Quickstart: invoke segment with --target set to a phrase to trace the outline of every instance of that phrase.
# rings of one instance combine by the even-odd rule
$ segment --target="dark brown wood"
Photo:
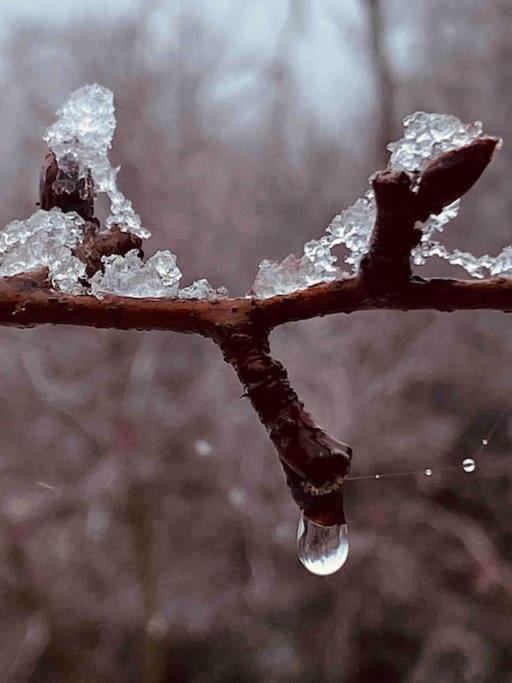
[[[432,214],[439,214],[443,208],[461,197],[475,184],[489,164],[500,141],[499,138],[489,136],[476,139],[465,147],[443,154],[432,160],[424,170],[420,177],[417,198],[417,205],[416,220],[424,221]]]
[[[135,248],[142,259],[144,255],[142,248],[142,239],[131,233],[122,232],[118,226],[114,226],[110,232],[102,234],[98,234],[98,226],[94,223],[87,222],[84,234],[84,238],[80,245],[73,250],[74,255],[81,259],[87,266],[86,271],[88,278],[102,268],[102,257],[115,254],[124,255]]]
[[[418,244],[421,238],[421,230],[415,228],[416,218],[416,205],[417,197],[411,189],[411,178],[407,173],[388,169],[376,173],[372,181],[377,209],[377,215],[369,250],[361,262],[361,274],[370,290],[383,292],[392,289],[409,280],[411,274],[410,257],[412,249]]]
[[[383,292],[396,288],[411,278],[410,256],[412,249],[417,246],[422,236],[421,225],[431,214],[439,214],[445,207],[461,197],[474,185],[491,161],[499,139],[492,137],[482,137],[459,149],[439,155],[429,163],[419,176],[415,178],[404,172],[388,169],[376,173],[372,181],[377,209],[377,215],[368,253],[361,261],[361,275],[366,279],[368,288],[375,292]]]
[[[90,174],[80,178],[78,166],[75,160],[71,157],[61,160],[61,166],[58,165],[54,154],[50,151],[45,157],[40,176],[40,205],[43,210],[50,210],[57,207],[66,212],[75,211],[87,221],[95,221],[94,216],[94,187]]]
[[[413,280],[393,291],[381,294],[369,292],[363,279],[355,277],[330,283],[316,285],[305,290],[261,300],[247,298],[207,300],[129,298],[116,296],[106,296],[102,301],[89,295],[79,296],[67,295],[42,287],[40,279],[29,273],[0,280],[0,325],[27,327],[43,324],[59,324],[124,329],[163,330],[184,333],[196,333],[213,338],[222,327],[229,331],[252,324],[259,330],[266,331],[283,324],[328,315],[367,310],[431,310],[446,311],[487,309],[508,312],[512,311],[512,279],[462,280],[443,279]]]
[[[220,332],[216,339],[223,352],[225,360],[233,366],[252,404],[266,429],[277,451],[294,499],[307,517],[319,524],[336,525],[345,523],[345,518],[341,488],[343,481],[349,470],[352,451],[350,447],[330,436],[313,421],[290,384],[287,373],[282,364],[271,358],[268,337],[253,327],[238,329],[232,333]]]

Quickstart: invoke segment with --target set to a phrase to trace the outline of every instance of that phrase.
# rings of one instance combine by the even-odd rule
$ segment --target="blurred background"
[[[300,566],[295,555],[296,511],[269,440],[216,347],[206,340],[174,334],[106,331],[77,328],[0,329],[0,681],[5,682],[325,682],[498,683],[512,680],[511,396],[512,331],[510,318],[501,313],[371,312],[315,320],[278,329],[272,336],[274,354],[287,365],[294,385],[319,423],[354,447],[353,476],[431,467],[434,476],[355,481],[346,484],[346,505],[351,531],[351,553],[345,568],[330,578],[313,577]],[[511,241],[512,196],[510,192],[512,96],[512,4],[507,0],[345,0],[109,0],[81,2],[19,0],[0,4],[0,68],[1,224],[30,215],[37,200],[38,172],[45,150],[40,136],[70,92],[86,83],[97,82],[114,90],[119,121],[112,158],[121,166],[121,187],[154,234],[146,253],[166,246],[176,252],[186,285],[201,275],[239,295],[249,290],[260,258],[299,253],[305,241],[320,235],[333,216],[365,191],[369,174],[386,163],[385,143],[400,136],[400,118],[418,109],[456,114],[465,121],[481,119],[487,132],[505,137],[505,146],[442,239],[449,246],[494,253]],[[444,263],[431,262],[422,272],[458,276],[464,273]],[[475,474],[448,468],[478,453]]]

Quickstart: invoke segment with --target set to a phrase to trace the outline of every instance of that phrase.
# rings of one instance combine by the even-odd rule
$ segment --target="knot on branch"
[[[234,367],[252,404],[266,428],[278,454],[294,499],[308,518],[320,524],[328,525],[341,524],[345,522],[341,485],[349,470],[352,451],[350,447],[330,436],[313,421],[290,384],[285,367],[270,356],[268,337],[251,329],[224,334],[217,340],[223,352],[225,360]]]
[[[40,205],[43,210],[59,208],[64,212],[77,212],[86,222],[81,243],[72,252],[86,264],[86,273],[89,278],[102,267],[101,257],[116,254],[123,255],[136,248],[142,259],[143,255],[141,238],[131,233],[121,231],[120,226],[115,226],[106,234],[99,233],[99,220],[94,217],[94,205],[95,195],[94,184],[89,172],[81,177],[79,167],[74,157],[66,156],[58,162],[53,152],[48,152],[41,170],[40,185]]]
[[[390,290],[409,280],[411,275],[410,258],[411,251],[421,240],[421,231],[415,228],[416,216],[416,197],[411,188],[412,179],[406,172],[387,169],[375,174],[372,180],[377,209],[376,220],[368,253],[361,261],[361,274],[370,290]]]
[[[43,210],[50,210],[56,206],[64,212],[76,211],[85,221],[95,221],[94,216],[94,185],[89,172],[84,176],[80,175],[78,164],[71,156],[64,157],[58,164],[54,154],[50,152],[46,154],[40,177],[40,205]]]
[[[101,261],[102,257],[115,254],[124,255],[134,249],[138,250],[140,257],[143,258],[142,239],[134,234],[121,231],[118,226],[114,226],[108,233],[102,234],[98,234],[98,226],[94,223],[87,223],[83,240],[73,251],[74,255],[76,256],[86,264],[86,273],[89,278],[95,273],[103,268]]]

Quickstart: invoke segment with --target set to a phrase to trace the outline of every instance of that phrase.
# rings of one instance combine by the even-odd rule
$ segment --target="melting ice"
[[[56,209],[51,211],[38,210],[26,220],[15,220],[8,224],[0,233],[0,278],[37,270],[48,268],[51,282],[54,287],[68,293],[75,294],[81,293],[82,287],[80,281],[86,278],[86,268],[84,263],[72,254],[72,250],[81,240],[84,221],[76,212],[64,213]]]
[[[151,237],[151,233],[142,226],[140,218],[135,212],[131,203],[117,187],[117,174],[120,168],[113,168],[108,157],[116,126],[115,111],[112,91],[97,84],[84,86],[73,93],[63,107],[57,110],[58,120],[48,128],[43,138],[56,157],[60,165],[70,158],[77,163],[82,177],[90,171],[97,194],[105,193],[110,201],[110,213],[105,226],[109,228],[116,224],[124,231],[130,232],[144,239]]]
[[[297,534],[297,546],[299,560],[307,570],[316,575],[324,576],[332,574],[339,570],[347,560],[349,551],[348,528],[347,524],[335,526],[322,526],[308,519],[301,513]]]
[[[257,297],[268,297],[301,289],[316,283],[333,280],[349,274],[341,270],[331,252],[332,247],[344,245],[348,251],[345,261],[354,273],[357,269],[360,261],[368,249],[376,214],[374,192],[370,189],[351,206],[335,216],[325,233],[320,239],[307,242],[304,247],[304,254],[300,259],[291,254],[281,262],[266,260],[261,262],[252,290]],[[388,167],[413,173],[423,170],[430,160],[442,153],[463,147],[482,135],[482,124],[478,122],[464,124],[456,116],[418,112],[403,118],[404,137],[387,145],[391,155]],[[439,215],[430,217],[423,225],[423,239],[413,254],[415,265],[422,265],[429,256],[438,256],[464,268],[474,277],[485,277],[485,269],[492,275],[512,272],[512,247],[505,249],[496,259],[488,256],[477,257],[459,250],[449,251],[435,239],[435,233],[442,231],[445,225],[457,215],[460,201],[447,206]]]
[[[49,211],[38,210],[25,221],[12,221],[0,234],[0,277],[36,270],[47,267],[53,288],[73,294],[90,293],[99,297],[109,294],[136,297],[218,298],[228,294],[224,288],[215,289],[203,278],[180,290],[179,285],[182,274],[176,263],[176,256],[169,251],[160,251],[143,263],[135,250],[124,256],[116,255],[103,258],[103,272],[97,272],[90,280],[90,289],[83,286],[87,282],[85,264],[73,255],[72,249],[81,242],[85,221],[75,213],[63,213],[56,208]],[[107,230],[117,225],[123,231],[130,232],[142,238],[150,238],[150,233],[142,224],[131,203],[117,187],[118,168],[112,167],[108,156],[116,126],[113,92],[97,84],[84,86],[75,91],[58,111],[56,122],[47,129],[44,139],[63,169],[71,162],[78,167],[80,176],[91,175],[96,194],[106,194],[110,202],[110,214],[105,222]]]

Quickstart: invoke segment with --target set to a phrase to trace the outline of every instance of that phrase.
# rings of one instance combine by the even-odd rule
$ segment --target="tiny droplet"
[[[470,458],[467,458],[463,460],[462,465],[463,470],[468,473],[474,472],[476,468],[476,464],[474,459]]]
[[[380,479],[380,475],[378,474],[376,474],[375,477],[375,479]]]
[[[429,477],[432,476],[432,470],[430,468],[426,468],[424,472],[425,476]]]
[[[332,574],[340,569],[346,562],[349,550],[348,533],[348,524],[333,526],[325,526],[317,524],[301,515],[299,522],[297,536],[298,557],[300,561],[307,570],[313,574],[323,576]]]
[[[488,440],[487,438],[483,438],[481,444],[482,442],[482,446],[487,446],[488,444]]]

